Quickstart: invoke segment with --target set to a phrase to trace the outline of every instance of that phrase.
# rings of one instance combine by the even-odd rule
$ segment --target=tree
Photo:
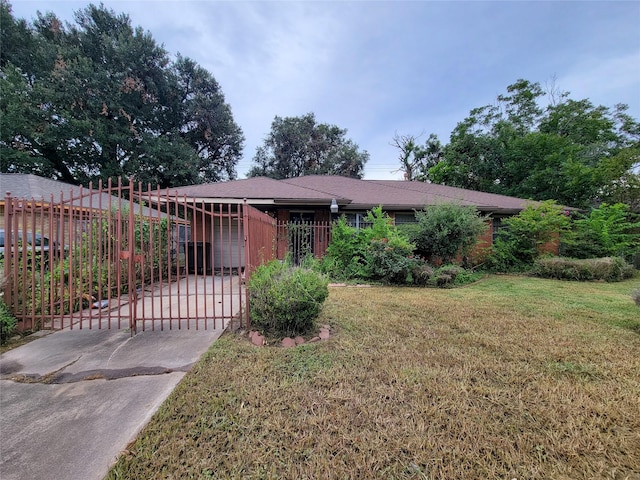
[[[592,258],[610,256],[619,256],[629,260],[640,250],[640,216],[629,211],[629,207],[625,204],[620,203],[611,205],[604,203],[598,207],[594,209],[587,215],[581,215],[574,221],[573,230],[574,236],[565,241],[563,255],[576,258]]]
[[[430,134],[424,145],[418,143],[418,137],[411,135],[399,135],[396,133],[391,144],[399,150],[400,171],[404,172],[404,179],[409,181],[418,180],[425,180],[429,169],[437,164],[442,158],[442,146],[438,138],[435,134]]]
[[[333,125],[317,123],[313,112],[300,117],[275,117],[272,123],[270,132],[262,146],[258,147],[253,160],[254,164],[248,174],[249,177],[264,176],[277,179],[282,179],[314,174],[327,175],[337,175],[355,178],[362,178],[364,166],[370,155],[365,151],[359,151],[359,147],[351,140],[346,138],[347,130]]]
[[[54,14],[39,15],[31,26],[13,19],[8,3],[3,2],[1,8],[3,24],[0,88],[2,95],[0,102],[0,168],[3,172],[34,173],[75,184],[86,184],[101,178],[123,176],[129,180],[166,187],[235,177],[235,167],[241,155],[243,137],[213,76],[191,60],[179,56],[172,63],[166,51],[155,42],[150,33],[132,27],[129,16],[91,5],[76,13],[74,24],[63,25]],[[30,56],[12,45],[16,37],[32,47]],[[5,52],[5,41],[12,41]],[[4,21],[9,27],[5,36]]]
[[[640,124],[626,113],[626,105],[617,105],[612,108],[593,105],[588,99],[572,100],[567,92],[551,91],[551,103],[543,107],[541,103],[545,94],[539,84],[522,79],[507,87],[507,94],[497,96],[497,104],[472,109],[468,117],[457,124],[438,162],[428,168],[422,179],[454,186],[539,200],[554,199],[563,204],[586,208],[604,201],[619,201],[623,199],[634,205],[640,204],[638,168],[640,164]]]

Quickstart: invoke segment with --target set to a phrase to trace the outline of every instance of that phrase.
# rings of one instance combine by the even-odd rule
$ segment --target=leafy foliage
[[[396,147],[399,151],[400,171],[404,172],[404,179],[410,181],[417,180],[426,181],[429,169],[442,160],[443,154],[442,146],[439,140],[435,134],[430,134],[428,138],[422,146],[418,141],[418,137],[411,135],[400,135],[396,134],[393,139],[392,146]]]
[[[276,179],[281,179],[315,174],[330,175],[337,175],[362,179],[364,166],[370,155],[365,151],[359,151],[359,147],[351,140],[346,138],[347,130],[333,125],[317,123],[313,112],[300,117],[275,117],[272,123],[270,132],[264,142],[263,146],[258,147],[253,159],[254,165],[248,173],[248,177],[265,176]]]
[[[509,217],[503,220],[504,229],[494,243],[487,264],[490,270],[504,272],[525,270],[531,268],[535,260],[544,253],[544,247],[551,242],[557,242],[570,231],[571,220],[567,211],[552,201],[546,201],[536,205],[530,205],[515,216]]]
[[[34,289],[34,295],[26,295],[24,304],[13,306],[21,312],[39,314],[68,314],[90,306],[93,302],[115,298],[129,292],[129,262],[119,262],[120,252],[118,238],[127,239],[128,222],[109,221],[107,217],[112,212],[105,212],[105,216],[92,222],[83,234],[82,240],[71,246],[71,252],[60,256],[55,255],[45,256],[28,251],[14,259],[24,274],[18,277],[18,290]],[[168,219],[150,219],[136,214],[135,218],[133,254],[138,255],[142,261],[134,263],[133,279],[136,283],[130,287],[143,287],[145,283],[162,279],[166,280],[175,266],[176,260],[169,255],[170,245]]]
[[[365,270],[367,278],[380,281],[391,284],[407,284],[416,261],[412,255],[413,247],[407,242],[395,242],[389,241],[386,237],[381,239],[372,239],[369,244],[366,250],[366,263]]]
[[[425,257],[430,260],[440,259],[443,263],[448,263],[459,255],[466,255],[477,242],[478,236],[487,230],[487,225],[476,208],[452,203],[446,203],[437,205],[428,206],[423,210],[416,212],[417,225],[409,227],[407,231],[410,241],[416,244],[416,253]]]
[[[586,208],[603,201],[623,202],[640,209],[640,178],[637,168],[640,163],[640,123],[628,115],[626,105],[617,105],[612,108],[593,105],[588,99],[572,100],[567,92],[552,95],[552,101],[545,108],[540,100],[545,94],[539,83],[521,79],[507,87],[507,93],[498,96],[497,103],[472,109],[468,117],[459,122],[451,134],[450,141],[435,158],[437,162],[425,162],[425,174],[420,179],[454,186],[539,200],[553,199],[564,205]]]
[[[354,279],[375,281],[388,284],[445,287],[467,283],[477,278],[461,267],[453,265],[448,265],[436,270],[419,257],[414,254],[416,247],[405,234],[408,229],[396,227],[389,216],[385,214],[380,206],[369,211],[365,219],[367,227],[357,229],[348,225],[344,217],[333,226],[332,240],[322,261],[322,270],[333,278],[350,280]],[[475,236],[469,243],[475,243]],[[483,221],[479,220],[480,224],[484,227]]]
[[[149,33],[132,27],[129,17],[100,6],[90,5],[76,13],[75,24],[64,25],[53,13],[42,14],[30,25],[23,20],[14,18],[9,4],[3,0],[0,7],[2,29],[0,67],[0,170],[4,172],[33,173],[75,184],[88,185],[89,181],[118,176],[163,187],[235,178],[235,166],[241,155],[243,135],[233,118],[219,85],[211,74],[191,60],[178,55],[174,62]]]
[[[310,331],[321,310],[322,306],[328,295],[328,282],[323,276],[312,270],[292,266],[276,260],[257,268],[252,274],[248,284],[252,323],[258,328],[269,334],[284,336],[301,335]]]
[[[363,228],[357,229],[348,225],[344,216],[335,223],[332,230],[332,239],[323,262],[323,270],[334,278],[351,279],[356,278],[378,280],[390,283],[405,283],[408,276],[413,266],[411,256],[415,247],[408,240],[393,224],[392,219],[382,211],[382,207],[378,206],[369,211],[364,221],[370,226]]]
[[[0,278],[0,343],[4,343],[11,335],[15,331],[16,325],[16,320],[11,313],[4,301],[2,293],[4,286],[4,278]],[[0,271],[3,271],[4,265],[4,259],[0,259]]]
[[[322,271],[336,279],[365,278],[366,249],[369,241],[366,229],[362,229],[358,230],[348,224],[344,215],[333,225],[331,241],[327,249],[326,255],[322,258]]]
[[[589,258],[611,256],[619,256],[629,259],[640,250],[640,216],[629,211],[629,206],[620,203],[612,205],[604,203],[599,207],[592,209],[589,215],[579,218],[573,222],[574,235],[563,244],[563,255],[578,258]]]
[[[617,257],[596,258],[588,259],[574,259],[558,257],[553,257],[549,258],[541,258],[536,260],[533,271],[535,275],[546,278],[551,278],[563,280],[590,281],[604,281],[611,282],[624,280],[633,276],[634,269],[621,258]]]

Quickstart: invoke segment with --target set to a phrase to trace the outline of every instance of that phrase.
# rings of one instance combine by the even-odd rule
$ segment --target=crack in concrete
[[[78,360],[74,362],[56,371],[44,375],[34,374],[23,374],[15,376],[9,379],[18,383],[64,384],[73,383],[98,379],[111,380],[140,376],[159,375],[167,374],[175,372],[186,372],[190,370],[194,363],[172,368],[157,366],[152,366],[146,367],[142,366],[119,369],[96,369],[73,373],[65,373],[61,371]]]

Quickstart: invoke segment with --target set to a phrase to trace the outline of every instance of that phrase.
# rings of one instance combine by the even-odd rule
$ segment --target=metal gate
[[[249,326],[248,295],[244,286],[246,278],[259,263],[273,258],[275,249],[275,221],[244,203],[224,204],[207,203],[173,195],[168,191],[137,188],[132,184],[125,186],[119,181],[96,187],[72,189],[48,200],[5,197],[4,236],[4,300],[18,320],[21,330],[76,328],[81,329],[128,328],[133,332],[149,329],[205,329],[225,327],[230,323]]]

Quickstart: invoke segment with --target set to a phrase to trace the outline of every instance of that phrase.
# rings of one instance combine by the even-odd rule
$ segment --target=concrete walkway
[[[5,480],[39,479],[96,480],[103,478],[120,453],[136,436],[190,368],[223,332],[222,322],[218,321],[218,329],[199,329],[146,330],[132,337],[127,330],[68,330],[51,333],[0,356],[0,479]]]

